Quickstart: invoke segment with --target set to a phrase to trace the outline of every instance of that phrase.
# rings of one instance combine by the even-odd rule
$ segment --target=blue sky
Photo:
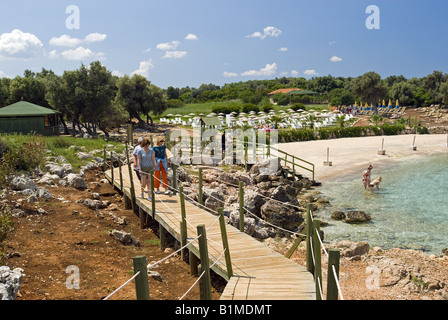
[[[246,0],[125,0],[66,1],[60,0],[22,1],[0,0],[0,77],[22,75],[25,69],[39,71],[43,68],[50,69],[61,75],[64,70],[78,69],[82,62],[87,65],[96,59],[117,75],[142,74],[158,87],[197,87],[202,83],[222,85],[226,83],[286,76],[311,78],[330,74],[334,76],[355,77],[369,71],[376,71],[384,78],[390,75],[403,75],[408,78],[425,76],[436,70],[448,72],[448,61],[446,53],[448,48],[448,0]],[[365,24],[372,12],[366,13],[368,5],[376,5],[379,10],[379,29],[368,29]],[[69,10],[70,6],[75,6],[79,13]],[[72,24],[79,21],[79,26]]]

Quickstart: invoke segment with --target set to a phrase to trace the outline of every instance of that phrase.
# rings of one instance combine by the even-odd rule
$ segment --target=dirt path
[[[121,196],[107,183],[100,183],[102,173],[88,172],[85,177],[90,189],[82,192],[69,187],[47,188],[56,198],[37,203],[27,203],[26,198],[20,207],[25,213],[25,217],[14,217],[14,230],[7,236],[6,251],[9,256],[5,264],[11,268],[23,268],[24,274],[18,300],[96,300],[104,298],[129,279],[133,274],[132,257],[145,254],[148,263],[158,261],[174,251],[170,247],[164,252],[160,250],[156,223],[147,229],[141,230],[138,217],[129,210],[125,211]],[[160,273],[162,281],[150,278],[149,283],[151,300],[178,300],[198,278],[190,276],[188,264],[175,255],[158,266],[153,270]],[[132,245],[125,246],[110,236],[108,231],[114,229],[123,230],[130,233],[141,242],[139,247]],[[92,193],[99,193],[101,201],[109,201],[110,205],[107,209],[93,210],[75,201],[79,199],[92,198]],[[110,299],[136,300],[135,285],[132,281]],[[66,280],[74,274],[70,266],[79,269],[80,289],[67,289]],[[184,299],[199,300],[199,289],[197,284]],[[119,225],[111,218],[110,213],[118,217],[124,217],[127,223],[124,227]],[[15,205],[17,199],[24,198],[21,194],[9,198],[10,204]],[[219,299],[220,293],[214,288],[213,299]],[[39,207],[47,212],[41,215],[37,211]],[[71,202],[67,203],[57,199],[61,197]]]

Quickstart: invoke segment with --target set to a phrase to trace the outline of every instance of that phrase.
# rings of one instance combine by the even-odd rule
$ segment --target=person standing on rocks
[[[150,142],[148,139],[144,139],[141,143],[142,148],[138,153],[138,166],[141,176],[141,195],[144,199],[144,191],[146,186],[148,189],[148,194],[150,194],[151,186],[151,181],[150,176],[154,171],[157,167],[154,150],[150,146]],[[148,200],[152,200],[151,196],[148,196]]]
[[[363,183],[365,191],[368,187],[370,187],[371,177],[371,172],[373,168],[372,164],[371,166],[370,164],[366,171],[365,169],[363,172]]]

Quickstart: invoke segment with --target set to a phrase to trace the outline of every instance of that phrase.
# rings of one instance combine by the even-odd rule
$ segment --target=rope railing
[[[339,265],[340,249],[330,249],[328,253],[320,236],[320,219],[314,219],[310,206],[308,206],[307,211],[307,270],[314,274],[316,287],[316,292],[320,294],[316,297],[319,299],[323,299],[321,268],[321,251],[323,251],[327,257],[328,261],[327,282],[327,300],[337,300],[339,295],[341,300],[344,300],[339,281]]]
[[[327,299],[330,299],[330,291],[333,299],[343,298],[342,291],[340,286],[338,277],[339,269],[339,250],[337,257],[337,262],[333,262],[334,258],[334,251],[327,252],[319,234],[319,220],[312,217],[310,206],[308,206],[307,223],[307,233],[303,234],[282,228],[267,221],[256,215],[243,205],[240,208],[240,218],[241,216],[241,210],[270,226],[291,234],[307,238],[307,269],[315,275],[316,289],[317,298],[322,299],[323,295],[320,259],[320,252],[322,247],[328,259],[328,264]],[[212,228],[217,221],[224,223],[223,209],[216,211],[207,207],[202,203],[197,201],[184,193],[182,187],[177,188],[177,173],[174,169],[173,186],[167,184],[167,187],[182,196],[182,202],[184,198],[197,206],[207,210],[217,215],[217,217],[206,230],[204,225],[198,226],[198,237],[187,242],[178,249],[166,257],[152,264],[146,265],[146,270],[157,265],[183,250],[190,246],[192,242],[197,241],[203,235]],[[207,239],[204,239],[206,243],[199,244],[200,252],[203,256],[205,250],[207,258],[203,261],[204,267],[200,275],[193,285],[181,296],[180,300],[182,300],[200,280],[204,287],[209,287],[206,283],[210,278],[209,270],[217,264],[225,253],[229,276],[232,275],[230,259],[230,255],[228,251],[228,245],[224,246],[224,237],[223,240],[223,251],[213,264],[209,267],[209,262],[208,250],[203,248],[207,246]],[[140,170],[136,170],[139,174],[151,175],[151,190],[153,209],[155,209],[155,198],[172,213],[179,214],[168,205],[165,202],[153,189],[155,178],[161,183],[164,183],[152,173],[147,173]],[[104,299],[107,300],[133,280],[142,274],[140,269],[127,281]],[[294,208],[304,209],[289,203],[286,203],[257,192],[260,196]],[[211,299],[210,288],[207,288],[203,294],[201,290],[201,299]],[[121,168],[126,162],[118,158],[118,162],[120,166],[120,186],[123,190],[122,174]],[[241,189],[241,181],[239,187],[233,184],[219,179],[213,180]],[[208,193],[209,197],[225,205],[225,200],[220,199]],[[113,178],[114,164],[114,160],[111,152],[111,174]],[[181,220],[193,227],[194,227],[183,214]],[[127,164],[129,168],[129,172],[131,175],[131,164],[128,157]],[[212,239],[208,239],[212,243],[216,245],[221,245]],[[104,153],[104,167],[106,167],[106,151]],[[137,298],[139,296],[136,283]],[[131,188],[133,188],[133,183],[131,178]],[[337,292],[335,298],[333,291]],[[125,151],[129,154],[129,148]],[[200,201],[202,201],[200,192]]]

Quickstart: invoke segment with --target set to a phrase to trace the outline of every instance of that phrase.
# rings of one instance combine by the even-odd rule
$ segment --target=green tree
[[[443,96],[440,91],[440,86],[445,82],[448,80],[448,75],[444,74],[440,71],[433,71],[433,73],[428,75],[427,76],[423,78],[423,88],[427,90],[430,94],[435,104],[436,103],[441,103],[443,99]]]
[[[350,91],[346,89],[342,88],[337,88],[332,90],[329,94],[329,103],[333,106],[344,105],[349,106],[355,103],[356,99],[355,95]]]
[[[126,109],[130,117],[138,119],[138,126],[142,128],[145,126],[145,122],[141,117],[141,115],[147,115],[147,123],[149,118],[151,121],[151,125],[153,125],[153,121],[149,114],[151,112],[155,114],[159,114],[166,110],[167,104],[163,92],[163,90],[153,85],[143,76],[135,74],[131,77],[125,76],[120,79],[117,84],[118,89],[116,97],[116,102]]]
[[[411,83],[404,81],[402,82],[395,82],[392,86],[389,91],[389,95],[392,100],[394,101],[398,99],[400,103],[400,104],[408,106],[410,105],[414,105],[415,103],[414,97],[415,93],[414,94],[415,87]]]
[[[32,103],[46,107],[48,107],[48,104],[45,98],[45,94],[46,92],[44,84],[40,80],[30,76],[24,77],[17,76],[10,82],[9,91],[9,97],[6,104],[12,104],[19,101],[23,100]]]
[[[380,75],[372,71],[365,74],[354,79],[351,83],[350,88],[361,101],[366,102],[370,104],[375,104],[384,99],[388,92],[387,86],[381,79]]]

